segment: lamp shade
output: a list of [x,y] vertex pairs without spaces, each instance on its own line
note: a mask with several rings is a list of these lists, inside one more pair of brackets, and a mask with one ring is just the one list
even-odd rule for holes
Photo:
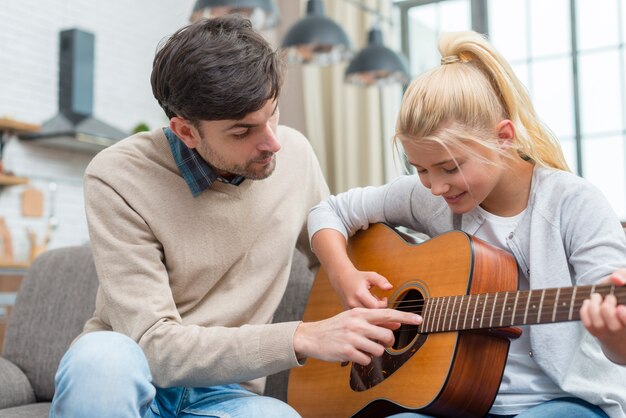
[[323,7],[321,0],[308,0],[307,7],[307,16],[300,20],[289,29],[282,42],[282,47],[287,49],[289,61],[300,63],[314,63],[320,65],[330,65],[349,58],[351,54],[351,44],[349,38],[340,26],[331,19],[324,16]]
[[370,30],[368,37],[368,45],[359,52],[349,64],[346,70],[345,75],[346,82],[362,86],[379,85],[384,85],[398,82],[403,84],[408,81],[408,67],[406,59],[383,45],[383,39],[381,30],[376,26]]
[[278,24],[280,16],[277,5],[274,0],[197,0],[194,7],[190,21],[194,22],[204,17],[210,18],[235,13],[240,14],[250,19],[252,24],[255,29],[268,29],[274,27]]

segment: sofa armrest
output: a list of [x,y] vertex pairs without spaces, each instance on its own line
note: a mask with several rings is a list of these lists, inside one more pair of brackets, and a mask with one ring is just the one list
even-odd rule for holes
[[7,359],[0,357],[0,409],[32,403],[36,401],[33,389],[25,374],[15,365]]

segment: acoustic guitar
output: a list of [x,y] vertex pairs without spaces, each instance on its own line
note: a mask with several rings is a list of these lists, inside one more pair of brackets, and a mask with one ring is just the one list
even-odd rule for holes
[[[350,363],[331,363],[309,358],[305,367],[291,369],[288,390],[288,401],[304,418],[321,417],[338,417],[379,418],[402,412],[414,412],[435,416],[480,417],[488,412],[497,394],[506,362],[510,340],[522,334],[517,326],[578,320],[582,302],[593,293],[615,294],[621,305],[626,299],[626,287],[600,285],[518,291],[518,269],[514,258],[509,254],[461,231],[446,233],[419,244],[410,243],[397,231],[384,224],[375,224],[348,240],[348,256],[359,270],[379,272],[395,286],[390,292],[376,292],[379,297],[386,296],[391,307],[420,314],[424,319],[420,327],[405,325],[395,331],[395,343],[366,367]],[[343,310],[338,297],[330,285],[324,269],[320,269],[314,282],[304,315],[304,321],[315,321],[331,317]]]

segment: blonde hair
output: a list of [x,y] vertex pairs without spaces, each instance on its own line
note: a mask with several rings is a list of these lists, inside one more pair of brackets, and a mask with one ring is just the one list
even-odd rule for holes
[[404,95],[396,126],[395,139],[418,141],[431,140],[446,146],[459,146],[463,140],[470,140],[495,150],[495,127],[501,120],[510,119],[515,127],[515,140],[511,147],[522,157],[532,159],[536,164],[569,171],[558,139],[542,122],[537,115],[526,90],[504,58],[492,47],[482,35],[472,31],[446,33],[440,37],[439,48],[442,58],[442,65],[419,76],[410,85]]

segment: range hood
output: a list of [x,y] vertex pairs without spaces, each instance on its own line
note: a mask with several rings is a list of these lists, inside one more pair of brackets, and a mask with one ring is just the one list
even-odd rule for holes
[[94,54],[95,36],[91,33],[76,29],[60,31],[59,60],[59,94],[58,99],[59,113],[42,124],[40,132],[18,135],[21,140],[33,140],[40,144],[74,150],[97,152],[128,136],[125,132],[102,121],[92,116],[93,110],[94,76]]

